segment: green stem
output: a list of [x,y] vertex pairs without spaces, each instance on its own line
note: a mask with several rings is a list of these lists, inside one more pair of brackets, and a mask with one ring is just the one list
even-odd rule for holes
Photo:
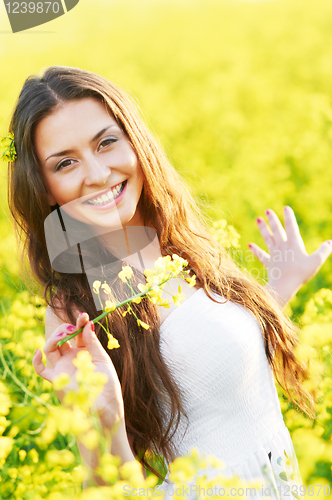
[[101,329],[102,327],[103,329],[107,335],[108,333],[108,332],[104,326],[99,322],[95,322],[100,325]]
[[[151,286],[149,289],[143,292],[141,292],[127,299],[116,306],[115,309],[117,309],[128,303],[132,302],[134,298],[142,296],[146,294],[153,289],[152,288]],[[84,326],[69,336],[66,337],[66,338],[59,341],[58,344],[59,347],[69,340],[70,340],[83,331],[84,327]],[[110,311],[105,311],[97,317],[93,320],[92,320],[94,324],[109,314]],[[158,284],[153,286],[160,286],[167,282],[171,279],[176,277],[178,275],[172,275],[172,273],[169,277]]]
[[[106,315],[106,325],[107,331],[99,321],[98,323],[104,330],[106,333],[107,334],[111,333],[109,332],[109,328],[108,319]],[[103,311],[104,309],[100,296],[99,292],[98,294],[98,298],[101,306],[101,308]]]
[[[78,334],[83,331],[84,327],[84,326],[66,338],[58,342],[59,347],[69,340],[73,338]],[[134,297],[129,297],[131,298],[127,299],[116,306],[115,309],[117,309],[131,301],[132,301],[132,299],[143,295],[149,291],[151,290],[151,288],[145,292],[142,292],[138,294]],[[109,311],[104,311],[103,313],[96,317],[93,321],[94,324],[109,314]]]

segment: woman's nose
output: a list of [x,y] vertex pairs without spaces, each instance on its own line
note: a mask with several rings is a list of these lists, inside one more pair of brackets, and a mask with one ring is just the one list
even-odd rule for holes
[[94,155],[90,155],[85,161],[86,165],[85,166],[85,177],[84,181],[86,185],[104,185],[111,174],[111,169],[103,163],[103,160],[95,157]]

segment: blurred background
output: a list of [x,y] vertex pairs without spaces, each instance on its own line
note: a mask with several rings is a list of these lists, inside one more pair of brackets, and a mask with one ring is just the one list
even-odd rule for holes
[[[75,66],[101,74],[129,92],[140,106],[144,119],[159,138],[173,163],[190,185],[207,216],[213,220],[224,218],[239,232],[244,266],[262,269],[258,262],[249,258],[248,242],[253,241],[265,248],[255,220],[269,208],[274,209],[283,223],[283,205],[289,205],[294,209],[307,250],[310,254],[325,240],[332,237],[332,2],[328,0],[277,0],[253,1],[231,0],[80,0],[79,4],[67,14],[45,25],[12,35],[3,4],[0,5],[0,63],[2,70],[0,85],[0,135],[6,135],[11,113],[25,77],[51,65]],[[18,276],[18,261],[14,251],[15,241],[6,203],[6,163],[0,161],[0,293],[6,305],[25,287]],[[307,480],[319,477],[332,482],[330,465],[332,460],[331,431],[318,458],[312,459],[298,448],[301,471]],[[330,257],[316,277],[301,290],[291,304],[293,319],[299,319],[309,298],[321,288],[330,288],[332,283],[332,259]],[[316,454],[314,442],[309,440],[305,448]]]
[[[332,33],[330,29],[332,3],[327,0],[216,1],[184,0],[94,0],[80,0],[79,4],[67,14],[45,25],[12,35],[3,5],[1,12],[0,55],[2,74],[0,85],[0,135],[5,134],[15,101],[26,77],[50,65],[75,66],[101,74],[130,92],[139,103],[146,121],[161,140],[174,165],[179,169],[203,204],[203,209],[213,218],[226,218],[240,233],[245,265],[259,268],[259,263],[250,261],[247,244],[251,241],[264,245],[255,221],[256,217],[265,215],[265,208],[274,209],[283,222],[282,207],[287,204],[294,208],[308,252],[314,251],[321,242],[332,237],[332,105]],[[298,310],[313,291],[332,283],[332,258],[311,283],[304,287],[293,304]],[[1,225],[4,236],[9,234],[5,190],[6,164],[1,164]],[[0,259],[6,259],[8,244],[3,238]]]

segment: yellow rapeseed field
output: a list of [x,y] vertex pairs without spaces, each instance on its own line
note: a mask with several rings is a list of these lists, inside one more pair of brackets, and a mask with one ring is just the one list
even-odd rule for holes
[[[237,250],[237,260],[262,281],[265,277],[263,267],[251,257],[247,244],[251,241],[264,245],[254,220],[270,207],[282,218],[282,206],[289,205],[294,209],[308,252],[314,251],[321,242],[332,237],[332,1],[326,0],[270,0],[262,1],[218,0],[81,0],[76,8],[64,16],[28,33],[9,34],[6,18],[0,20],[0,59],[2,70],[0,85],[0,135],[7,135],[11,113],[24,78],[50,65],[75,66],[101,74],[130,92],[139,104],[145,119],[162,143],[173,163],[188,182],[211,223],[212,230],[230,251]],[[69,425],[72,418],[65,408],[51,418],[59,402],[50,384],[35,374],[31,360],[36,348],[43,349],[45,303],[36,284],[30,280],[30,292],[20,275],[16,243],[6,201],[6,177],[7,163],[0,161],[0,462],[0,500],[62,499],[81,495],[82,468],[75,438],[78,430]],[[312,281],[305,285],[288,307],[286,312],[301,326],[299,355],[310,364],[312,376],[306,387],[315,389],[318,400],[316,421],[309,420],[290,403],[278,385],[278,391],[285,422],[291,433],[304,484],[311,487],[304,497],[327,498],[332,484],[332,261],[331,257]],[[112,479],[112,489],[87,491],[81,498],[122,498],[121,487],[130,475],[135,485],[137,470],[133,468],[118,476],[116,461],[105,454],[103,475]],[[195,453],[187,462],[175,464],[175,471],[194,471]],[[57,417],[68,424],[60,433]],[[97,440],[92,428],[89,440]]]

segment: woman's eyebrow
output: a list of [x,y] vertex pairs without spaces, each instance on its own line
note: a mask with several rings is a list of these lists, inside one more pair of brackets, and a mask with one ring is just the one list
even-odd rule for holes
[[[104,128],[100,131],[92,138],[91,143],[95,141],[101,137],[108,129],[113,128],[113,127],[118,128],[118,126],[117,124],[113,124],[109,126]],[[46,163],[50,158],[54,157],[57,157],[64,156],[73,152],[73,150],[72,149],[68,149],[57,153],[55,153],[49,156],[45,161]]]
[[94,136],[91,142],[97,141],[96,140],[100,137],[109,129],[113,127],[116,127],[117,129],[118,125],[117,124],[113,124],[103,129]]

